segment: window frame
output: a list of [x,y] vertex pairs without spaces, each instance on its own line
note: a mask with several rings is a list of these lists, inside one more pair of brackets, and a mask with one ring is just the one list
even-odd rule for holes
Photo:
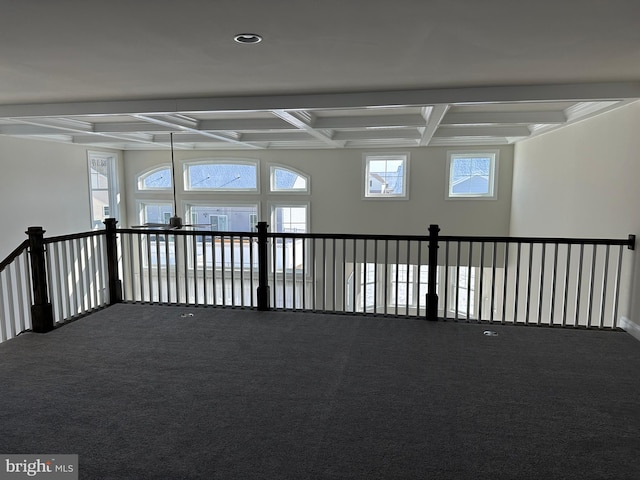
[[276,225],[275,214],[277,208],[299,208],[304,207],[306,212],[305,225],[305,233],[309,233],[310,225],[310,202],[291,202],[273,201],[268,202],[269,207],[269,211],[270,231],[274,233],[284,233],[276,230]]
[[[226,158],[211,158],[188,160],[183,163],[183,192],[186,194],[209,193],[224,194],[235,194],[239,193],[250,194],[261,194],[261,184],[260,161],[255,159],[243,158]],[[256,188],[219,188],[221,187],[212,188],[208,187],[204,188],[192,188],[189,169],[193,166],[200,165],[217,165],[249,165],[255,167],[255,176]]]
[[[269,193],[283,194],[288,195],[309,195],[311,187],[310,184],[310,176],[297,169],[282,164],[270,163],[269,165]],[[275,170],[278,169],[288,171],[293,173],[305,179],[306,183],[306,187],[303,189],[279,189],[275,187]]]
[[[101,191],[106,191],[107,195],[109,211],[109,217],[104,217],[104,205],[100,213],[101,218],[114,218],[119,219],[120,215],[118,201],[119,191],[117,162],[119,154],[115,153],[87,150],[87,174],[88,184],[90,223],[91,229],[101,229],[105,228],[104,224],[100,225],[96,224],[96,212],[94,206],[94,192]],[[92,168],[91,164],[93,159],[100,159],[108,162],[107,167],[108,171],[106,188],[94,188],[92,181]]]
[[[374,153],[363,153],[363,166],[362,199],[369,200],[409,200],[409,180],[410,156],[409,152],[393,152],[383,153],[378,152]],[[403,160],[404,164],[403,173],[403,195],[375,193],[369,193],[369,165],[372,160],[393,159],[391,157],[403,157],[396,160]]]
[[[491,149],[483,149],[479,150],[469,150],[447,151],[446,184],[445,195],[447,200],[497,200],[498,196],[498,176],[499,150]],[[452,194],[452,189],[453,185],[451,181],[452,167],[453,161],[459,158],[483,158],[488,156],[491,161],[489,177],[489,192],[486,194]]]
[[[161,164],[163,165],[156,166],[150,169],[145,170],[137,174],[135,180],[135,189],[136,193],[172,193],[174,179],[173,176],[172,168],[170,164]],[[169,187],[157,187],[143,188],[142,183],[145,177],[149,176],[154,173],[162,170],[169,170],[170,175],[171,175],[170,179],[171,181]]]

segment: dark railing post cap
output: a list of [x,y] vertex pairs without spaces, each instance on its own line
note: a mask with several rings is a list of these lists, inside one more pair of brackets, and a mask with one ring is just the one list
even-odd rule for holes
[[31,226],[33,227],[28,227],[27,231],[25,232],[27,235],[38,234],[44,234],[45,232],[45,230],[40,226]]

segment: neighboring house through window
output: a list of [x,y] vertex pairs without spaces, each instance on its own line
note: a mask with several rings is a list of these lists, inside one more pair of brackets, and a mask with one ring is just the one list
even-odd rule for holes
[[496,185],[497,157],[497,152],[493,151],[485,152],[449,152],[448,157],[448,174],[447,178],[448,184],[448,198],[486,198],[491,199],[496,198],[497,190]]
[[365,157],[365,185],[364,198],[399,198],[404,199],[408,198],[408,186],[407,178],[408,162],[409,158],[408,154],[367,154]]

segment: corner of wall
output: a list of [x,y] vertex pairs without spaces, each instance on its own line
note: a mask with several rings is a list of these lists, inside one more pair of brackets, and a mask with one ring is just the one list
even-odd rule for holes
[[620,320],[619,327],[629,334],[637,340],[640,341],[640,326],[633,322],[629,319],[623,316]]

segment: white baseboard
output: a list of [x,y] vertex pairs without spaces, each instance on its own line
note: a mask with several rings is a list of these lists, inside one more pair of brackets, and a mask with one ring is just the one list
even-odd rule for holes
[[619,327],[624,330],[636,339],[640,341],[640,326],[623,316],[620,320]]

